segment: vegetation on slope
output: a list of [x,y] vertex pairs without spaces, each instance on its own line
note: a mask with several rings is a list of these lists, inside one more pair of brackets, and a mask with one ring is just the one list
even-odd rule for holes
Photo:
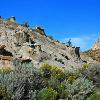
[[[40,67],[38,69],[34,68],[32,64],[27,63],[23,63],[19,61],[13,63],[16,65],[16,66],[14,70],[12,72],[3,74],[3,72],[1,68],[1,71],[2,73],[0,73],[0,87],[5,87],[0,89],[0,96],[2,99],[0,100],[30,100],[28,99],[35,100],[60,100],[58,99],[67,100],[85,100],[89,99],[90,100],[94,100],[95,95],[99,95],[98,94],[94,94],[95,90],[96,92],[95,87],[96,87],[100,88],[99,84],[100,82],[99,78],[100,76],[100,65],[95,65],[97,64],[91,65],[83,65],[82,68],[74,68],[72,67],[66,70],[59,67],[50,65],[48,64],[44,64]],[[98,100],[100,100],[99,99],[95,99]],[[99,98],[99,96],[97,97]]]

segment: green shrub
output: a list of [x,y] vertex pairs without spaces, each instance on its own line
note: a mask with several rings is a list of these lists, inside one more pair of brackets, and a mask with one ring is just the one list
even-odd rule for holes
[[79,77],[82,77],[82,75],[80,71],[80,69],[71,67],[68,69],[64,71],[66,72],[64,72],[67,80],[72,80],[72,81]]
[[37,72],[32,75],[34,76],[31,76],[33,85],[32,86],[34,90],[41,90],[41,89],[46,87],[47,85],[47,80],[43,77],[41,73]]
[[90,65],[86,63],[82,65],[82,68],[85,69],[89,68]]
[[98,82],[96,81],[100,82],[99,78],[100,76],[100,64],[91,64],[90,67],[83,71],[83,73],[88,79]]
[[44,64],[39,68],[41,71],[45,71],[46,69],[51,70],[52,66],[46,63],[47,64]]
[[50,87],[57,91],[58,87],[59,85],[60,87],[60,83],[59,80],[58,80],[55,78],[50,78],[48,81],[48,87]]
[[8,67],[3,67],[2,70],[3,73],[6,74],[10,74],[14,69],[12,67],[6,66]]
[[56,66],[52,66],[51,73],[52,71],[52,77],[53,77],[61,81],[64,80],[65,76],[64,71],[62,68]]
[[13,70],[14,72],[14,68],[10,66],[5,66],[7,67],[2,67],[0,70],[0,74],[10,74]]
[[56,90],[58,94],[57,97],[61,99],[61,98],[64,99],[68,96],[68,93],[65,87],[65,84],[61,83],[60,82],[60,81],[54,78],[51,78],[48,82],[48,87],[50,87],[55,90]]
[[61,83],[58,87],[58,89],[57,90],[59,99],[66,99],[68,96],[68,90],[66,89],[66,85],[63,83]]
[[97,93],[92,94],[87,100],[100,100],[100,92],[95,92]]
[[84,78],[80,78],[76,79],[71,85],[68,81],[65,82],[67,91],[68,91],[68,98],[71,100],[84,100],[88,95],[89,94],[93,92],[94,88],[93,83],[90,81]]
[[60,80],[64,80],[65,74],[64,75],[64,70],[61,68],[56,66],[52,66],[48,64],[44,64],[38,69],[43,72],[43,76],[47,78],[50,78],[52,75],[52,77],[57,79]]
[[48,64],[43,64],[39,69],[42,73],[43,71],[43,76],[46,78],[50,78],[51,76],[51,72],[52,66]]
[[74,75],[72,75],[68,77],[68,81],[71,83],[72,83],[76,80],[76,76]]
[[0,86],[0,100],[10,100],[10,95],[7,91],[6,87],[1,85]]
[[22,25],[22,26],[27,27],[29,27],[29,22],[24,22]]
[[56,96],[57,96],[57,92],[51,88],[44,88],[38,93],[37,98],[39,100],[55,100]]
[[51,38],[49,39],[54,40],[53,36],[48,36],[48,38]]

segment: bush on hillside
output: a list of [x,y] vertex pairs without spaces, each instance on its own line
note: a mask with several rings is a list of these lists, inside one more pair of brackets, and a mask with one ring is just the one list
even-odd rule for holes
[[64,70],[61,68],[56,66],[52,66],[51,73],[52,71],[52,77],[53,77],[61,81],[63,81],[65,78]]
[[6,74],[10,74],[14,69],[12,67],[8,66],[7,67],[3,67],[2,70],[3,73]]
[[85,69],[89,68],[90,65],[86,63],[82,65],[82,68]]
[[100,92],[95,92],[97,93],[92,94],[87,100],[100,100]]
[[39,92],[37,95],[37,99],[40,100],[55,100],[57,95],[57,92],[51,88],[44,88],[40,91]]
[[22,25],[22,26],[27,27],[29,27],[29,22],[24,22]]
[[100,78],[100,64],[91,64],[93,65],[89,65],[91,66],[82,72],[82,73],[89,79],[99,83],[100,81],[99,76]]
[[51,77],[48,81],[48,87],[50,87],[57,91],[58,87],[61,83],[60,83],[58,79],[57,81],[57,79],[52,77],[52,79]]
[[52,79],[48,80],[48,87],[53,89],[57,91],[57,98],[58,98],[62,99],[60,98],[64,99],[68,96],[67,89],[66,91],[65,84],[61,83],[60,82],[60,81],[55,78],[50,78]]
[[61,81],[64,80],[65,76],[64,74],[64,70],[61,68],[56,66],[52,66],[48,64],[44,64],[39,68],[42,73],[43,71],[43,75],[45,78],[49,78],[52,77],[57,79]]
[[66,78],[66,80],[70,80],[68,81],[72,82],[78,78],[78,77],[82,77],[82,75],[80,71],[80,69],[71,67],[71,68],[68,69],[64,71]]
[[50,78],[51,76],[51,72],[52,66],[48,64],[44,64],[38,69],[44,74],[42,75],[46,78]]
[[71,100],[84,100],[87,96],[88,98],[88,95],[92,93],[94,90],[94,86],[92,82],[84,78],[80,78],[76,79],[71,85],[68,81],[65,82],[66,86],[66,88],[68,91],[68,98]]
[[10,95],[7,91],[7,88],[4,86],[0,84],[0,100],[10,100]]

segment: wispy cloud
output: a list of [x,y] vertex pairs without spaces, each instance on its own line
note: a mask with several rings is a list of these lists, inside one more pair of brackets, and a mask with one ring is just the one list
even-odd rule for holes
[[95,41],[96,41],[97,37],[97,35],[96,34],[92,34],[88,36],[85,36],[75,37],[65,38],[61,40],[61,41],[65,43],[71,38],[72,45],[75,46],[79,46],[83,52],[84,51],[90,49]]

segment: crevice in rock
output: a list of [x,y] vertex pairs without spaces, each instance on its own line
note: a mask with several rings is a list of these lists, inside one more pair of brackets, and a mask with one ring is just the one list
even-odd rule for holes
[[5,47],[6,46],[1,46],[0,49],[0,55],[7,56],[12,56],[14,55],[10,52],[4,49]]

